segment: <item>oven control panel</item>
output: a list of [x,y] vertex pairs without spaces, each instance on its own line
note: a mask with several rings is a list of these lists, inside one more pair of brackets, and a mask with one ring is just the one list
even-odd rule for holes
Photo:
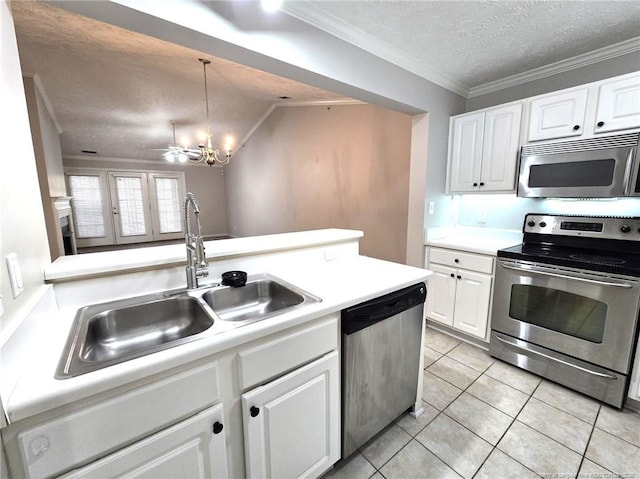
[[532,233],[562,236],[573,236],[610,239],[619,239],[640,241],[640,217],[601,217],[536,214],[529,213],[525,217],[523,228],[523,233]]

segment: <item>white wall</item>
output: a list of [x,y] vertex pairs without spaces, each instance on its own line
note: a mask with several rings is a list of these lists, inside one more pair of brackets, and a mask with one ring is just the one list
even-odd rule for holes
[[[484,195],[460,195],[459,200],[459,205],[457,213],[459,225],[518,230],[522,229],[524,216],[528,213],[546,213],[592,215],[640,216],[640,199],[590,200],[518,198],[513,194],[506,194]],[[486,222],[478,222],[482,211],[486,212]]]
[[640,70],[640,54],[635,52],[602,61],[533,81],[517,85],[494,92],[467,99],[466,111],[471,111],[522,99],[579,85],[589,83]]
[[[0,5],[0,44],[2,64],[0,71],[0,100],[1,108],[0,137],[3,148],[0,181],[0,290],[5,311],[0,320],[0,345],[28,312],[42,293],[43,283],[43,269],[50,261],[43,209],[40,196],[33,146],[13,21],[9,4],[6,0],[1,0]],[[18,253],[24,284],[24,292],[15,299],[12,298],[5,258],[11,252]]]

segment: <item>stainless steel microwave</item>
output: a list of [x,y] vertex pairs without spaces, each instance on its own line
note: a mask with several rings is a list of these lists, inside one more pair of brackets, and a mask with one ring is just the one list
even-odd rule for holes
[[559,198],[609,198],[633,196],[640,196],[640,162],[639,153],[640,132],[571,141],[549,143],[538,145],[526,145],[521,148],[519,170],[519,179],[517,193],[518,197]]

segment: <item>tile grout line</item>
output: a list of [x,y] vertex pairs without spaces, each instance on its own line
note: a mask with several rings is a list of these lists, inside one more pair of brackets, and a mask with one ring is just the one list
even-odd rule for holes
[[596,423],[601,410],[602,406],[600,405],[596,414],[589,436],[588,440],[586,444],[585,449],[583,454],[579,465],[578,472],[579,473],[586,458],[586,453],[588,449],[594,432],[596,428]]
[[[501,436],[496,442],[491,451],[487,456],[478,469],[474,474],[473,478],[477,475],[493,452],[497,449],[511,459],[529,471],[536,476],[541,477],[537,473],[526,466],[519,461],[497,447],[504,437],[508,432],[516,421],[518,416],[526,406],[541,383],[541,381],[534,389],[530,395],[528,395],[527,400],[523,404],[514,417],[512,417],[512,421]],[[506,415],[510,417],[512,416]]]

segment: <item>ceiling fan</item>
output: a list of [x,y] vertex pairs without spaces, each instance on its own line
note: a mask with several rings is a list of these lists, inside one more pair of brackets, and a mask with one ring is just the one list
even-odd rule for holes
[[171,121],[173,136],[173,143],[169,145],[166,149],[162,149],[161,151],[165,151],[162,155],[167,161],[184,163],[190,160],[196,160],[200,159],[201,154],[199,149],[191,149],[178,146],[176,142],[175,127],[175,121]]

